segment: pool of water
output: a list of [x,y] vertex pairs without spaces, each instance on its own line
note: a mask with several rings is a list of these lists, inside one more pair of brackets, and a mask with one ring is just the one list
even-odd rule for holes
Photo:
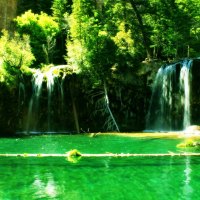
[[[0,200],[23,200],[40,199],[44,200],[48,199],[63,200],[122,200],[142,199],[149,200],[192,199],[198,199],[200,195],[199,185],[200,173],[200,158],[191,156],[183,157],[136,157],[114,158],[109,157],[103,158],[82,158],[76,163],[70,162],[65,158],[52,158],[38,157],[34,158],[28,157],[0,157]],[[131,138],[112,136],[103,136],[91,138],[86,136],[47,135],[21,138],[4,138],[0,139],[0,153],[64,153],[72,149],[76,148],[82,153],[104,153],[108,152],[117,153],[154,153],[181,152],[175,146],[182,141],[180,139],[142,138]],[[197,151],[193,149],[186,151]]]

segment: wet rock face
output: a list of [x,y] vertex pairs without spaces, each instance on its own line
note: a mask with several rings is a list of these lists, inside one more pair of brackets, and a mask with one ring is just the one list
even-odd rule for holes
[[[38,113],[35,108],[31,109],[37,114],[35,118],[38,122],[37,130],[46,130],[49,124],[53,130],[60,130],[63,124],[64,130],[74,131],[74,123],[73,102],[75,102],[76,110],[80,127],[85,133],[87,130],[96,132],[99,131],[104,131],[102,128],[106,120],[108,115],[102,115],[96,112],[99,108],[96,103],[99,99],[99,95],[98,97],[91,98],[91,92],[95,94],[100,91],[83,85],[84,81],[81,76],[73,76],[73,80],[70,76],[68,78],[57,81],[54,88],[51,92],[51,97],[48,101],[49,95],[47,88],[47,84],[45,81],[41,94],[38,105],[36,104],[38,108]],[[117,122],[120,127],[120,131],[132,131],[145,129],[144,124],[148,109],[147,108],[148,103],[151,93],[147,95],[147,91],[150,90],[147,86],[147,77],[143,80],[140,74],[141,81],[137,81],[137,83],[127,82],[127,78],[125,77],[126,82],[119,82],[119,80],[113,80],[108,83],[109,93],[110,107],[115,117]],[[27,126],[26,122],[28,117],[30,102],[33,91],[31,77],[24,76],[24,91],[20,89],[19,85],[6,86],[0,83],[0,136],[3,134],[9,135],[16,131],[26,130]],[[184,112],[184,102],[182,99],[182,103],[176,103],[181,101],[180,94],[184,95],[184,90],[180,88],[180,79],[181,67],[180,62],[178,62],[172,65],[177,69],[170,74],[171,82],[170,88],[166,86],[165,100],[171,99],[171,104],[167,104],[163,101],[163,115],[164,117],[168,116],[161,127],[162,129],[166,123],[171,123],[173,128],[177,128],[169,130],[183,130]],[[191,64],[190,91],[190,124],[200,125],[200,88],[199,84],[200,76],[200,59],[193,59]],[[153,117],[159,114],[159,110],[152,101],[152,107]],[[159,86],[159,92],[154,94],[157,100],[161,97],[161,88]],[[192,126],[189,130],[195,131],[199,130],[198,126]],[[167,108],[172,104],[171,113],[167,113]],[[164,66],[163,72],[167,72],[167,66]],[[166,79],[162,79],[162,82],[169,83]],[[30,125],[35,123],[35,121],[30,121]],[[149,121],[152,126],[154,121]]]
[[18,104],[16,96],[17,96],[14,90],[8,90],[8,88],[4,85],[0,85],[0,92],[1,90],[0,97],[0,137],[3,136],[11,136],[15,134],[17,125],[18,125],[18,121],[19,119],[17,106]]
[[190,104],[191,108],[191,124],[196,124],[200,125],[200,59],[197,59],[193,60],[192,72],[192,75],[191,80],[192,78],[191,85],[191,100]]

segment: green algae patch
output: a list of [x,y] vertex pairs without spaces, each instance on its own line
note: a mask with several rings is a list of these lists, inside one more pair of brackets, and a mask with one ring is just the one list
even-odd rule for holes
[[175,147],[180,148],[200,148],[200,141],[197,141],[191,138],[189,138],[190,139],[186,139],[184,142],[177,144],[177,146]]

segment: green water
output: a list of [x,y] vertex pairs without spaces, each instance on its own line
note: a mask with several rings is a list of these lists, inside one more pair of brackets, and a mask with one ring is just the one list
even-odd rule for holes
[[[184,199],[188,200],[193,199],[199,199],[200,193],[199,187],[200,171],[200,157],[158,157],[152,158],[148,157],[142,158],[82,158],[76,163],[69,162],[64,158],[29,158],[31,157],[4,158],[0,157],[0,200],[23,200],[40,199],[45,200],[49,199],[62,200],[136,200],[157,200]],[[75,148],[84,153],[103,153],[107,152],[120,153],[165,153],[169,151],[180,152],[176,148],[176,144],[180,143],[180,140],[171,139],[147,139],[125,138],[113,136],[103,136],[94,138],[90,138],[85,136],[63,136],[40,136],[23,138],[5,139],[0,139],[0,153],[64,153],[69,150]]]

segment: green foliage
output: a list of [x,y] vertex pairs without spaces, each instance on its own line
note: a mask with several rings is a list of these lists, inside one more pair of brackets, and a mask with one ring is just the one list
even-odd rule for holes
[[[90,60],[91,56],[93,53],[93,49],[89,49],[90,47],[94,47],[98,34],[98,26],[95,22],[94,15],[93,16],[90,9],[89,13],[88,10],[92,4],[93,3],[88,2],[88,3],[81,1],[83,0],[75,0],[73,4],[73,8],[72,13],[69,18],[70,34],[70,36],[71,40],[68,40],[67,43],[68,56],[66,58],[69,65],[71,65],[76,69],[78,68],[82,70],[85,68],[86,69],[91,69],[92,62],[91,64]],[[87,15],[90,14],[91,16]],[[83,5],[84,2],[84,6]]]
[[1,75],[0,81],[4,81],[8,84],[12,84],[17,81],[17,79],[21,72],[27,73],[29,72],[29,68],[35,59],[34,55],[32,54],[31,49],[29,42],[29,38],[27,35],[23,35],[22,37],[18,34],[16,33],[12,36],[9,35],[7,31],[3,31],[0,40],[0,77]]
[[71,5],[70,0],[53,0],[52,11],[53,11],[52,15],[54,19],[58,24],[60,32],[59,33],[57,36],[57,41],[56,45],[57,53],[55,56],[56,57],[55,62],[60,63],[58,64],[65,63],[64,56],[66,53],[65,41],[68,36],[68,32],[69,28],[68,21],[69,13],[71,13]]
[[50,16],[42,12],[40,14],[36,14],[32,13],[33,12],[29,10],[22,15],[17,17],[16,19],[17,27],[18,32],[22,34],[28,34],[30,37],[31,42],[31,46],[33,50],[33,52],[36,58],[37,63],[44,63],[48,64],[52,61],[53,57],[54,50],[55,44],[55,38],[59,31],[58,23],[54,21],[53,17]]
[[66,58],[68,64],[80,69],[87,74],[89,74],[93,81],[103,83],[103,80],[111,76],[113,71],[113,67],[119,66],[119,69],[123,64],[123,68],[128,68],[133,66],[130,61],[134,59],[135,53],[134,41],[133,34],[130,28],[131,23],[126,21],[124,13],[127,7],[123,6],[124,2],[118,1],[114,4],[112,0],[94,2],[79,0],[73,1],[72,13],[69,17],[70,36],[70,40],[67,41],[67,48],[68,54]]
[[188,51],[188,47],[192,47],[193,46],[191,42],[193,40],[191,36],[191,30],[194,30],[193,26],[196,26],[199,22],[193,20],[199,15],[199,8],[200,4],[196,0],[188,1],[182,0],[174,1],[170,0],[164,1],[155,1],[151,0],[150,3],[151,8],[155,11],[153,14],[146,12],[145,19],[146,24],[150,27],[151,33],[150,39],[152,43],[151,46],[154,51],[154,57],[169,58],[176,58],[190,56]]
[[118,50],[120,54],[124,54],[126,55],[128,51],[131,55],[134,55],[135,51],[134,50],[134,41],[132,37],[132,34],[130,29],[126,31],[125,22],[122,21],[119,25],[118,29],[119,29],[117,33],[113,38],[113,40],[117,46],[118,48]]
[[56,22],[58,23],[61,30],[66,30],[68,26],[67,23],[67,17],[70,10],[68,4],[68,0],[54,0],[53,3],[52,8],[53,14],[52,14]]
[[107,114],[107,124],[114,124],[114,127],[119,131],[117,124],[109,105],[109,99],[108,94],[109,88],[107,87],[108,83],[113,77],[113,72],[116,71],[118,72],[134,66],[129,61],[135,56],[134,41],[132,36],[132,32],[129,27],[125,22],[125,15],[115,15],[117,8],[114,6],[117,4],[121,11],[123,7],[122,2],[118,1],[114,4],[112,0],[104,1],[95,1],[77,0],[73,1],[72,12],[69,18],[69,38],[67,41],[67,55],[66,60],[70,66],[71,66],[75,69],[79,69],[90,81],[92,88],[103,88],[103,101],[101,101]]
[[[33,14],[30,10],[17,19],[19,33],[28,33],[31,37],[31,44],[38,63],[47,63],[52,61],[55,51],[54,46],[58,50],[56,63],[62,60],[62,56],[65,52],[64,42],[67,37],[67,47],[66,51],[68,52],[66,59],[71,65],[96,72],[102,67],[102,63],[94,63],[101,57],[110,50],[104,49],[111,46],[115,49],[111,53],[106,55],[110,61],[109,63],[104,62],[107,67],[102,69],[102,74],[109,73],[110,65],[118,66],[120,72],[127,68],[135,66],[132,62],[144,60],[146,56],[146,52],[153,57],[162,59],[183,57],[190,56],[198,56],[200,49],[199,45],[200,31],[199,25],[200,19],[200,2],[196,0],[185,1],[187,0],[160,0],[150,0],[146,1],[140,0],[136,1],[132,0],[117,0],[113,2],[112,0],[100,0],[96,1],[82,0],[54,0],[48,3],[49,7],[51,4],[52,17],[43,12],[46,1],[42,1],[33,3],[27,3],[26,9],[33,8],[34,12],[39,14]],[[101,43],[110,41],[110,45]],[[55,45],[55,38],[58,40]]]

